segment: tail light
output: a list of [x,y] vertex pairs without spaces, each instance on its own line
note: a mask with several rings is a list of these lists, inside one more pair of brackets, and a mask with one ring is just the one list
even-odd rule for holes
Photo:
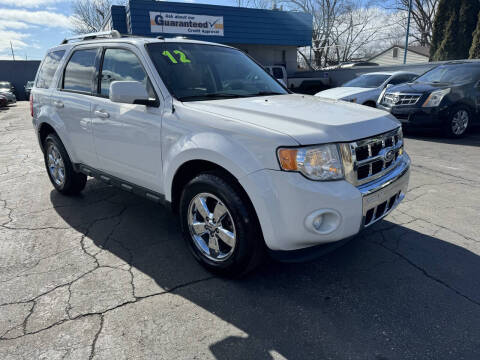
[[33,94],[30,94],[29,103],[30,101],[30,112],[32,117],[34,116],[33,111]]

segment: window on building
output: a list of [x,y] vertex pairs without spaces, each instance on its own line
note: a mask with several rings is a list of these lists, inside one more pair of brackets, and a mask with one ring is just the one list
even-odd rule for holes
[[399,49],[398,47],[394,47],[393,50],[393,58],[398,58]]
[[43,62],[39,71],[36,83],[36,87],[41,88],[49,88],[59,64],[64,55],[65,51],[61,49],[60,51],[56,51],[48,53],[45,58],[44,62]]
[[73,91],[87,93],[92,93],[93,78],[95,73],[95,62],[97,53],[97,49],[87,49],[83,50],[79,50],[74,52],[65,69],[63,85],[63,89]]
[[146,89],[151,99],[156,97],[147,75],[142,65],[136,55],[129,50],[121,49],[106,49],[105,51],[101,74],[100,91],[101,96],[109,97],[110,84],[114,81],[138,81],[145,85]]

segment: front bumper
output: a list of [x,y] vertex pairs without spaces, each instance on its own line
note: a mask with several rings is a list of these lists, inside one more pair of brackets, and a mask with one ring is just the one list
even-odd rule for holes
[[[322,244],[326,244],[342,240],[357,234],[365,227],[371,225],[391,212],[403,199],[407,190],[410,172],[410,159],[405,152],[396,168],[379,179],[363,185],[357,188],[345,180],[325,182],[319,182],[308,180],[300,174],[267,169],[255,172],[238,180],[249,195],[257,213],[262,229],[266,244],[270,250],[279,251],[291,251]],[[324,225],[318,232],[311,222],[318,216],[323,216]],[[371,220],[367,222],[370,213],[375,213]],[[382,209],[384,202],[386,207]]]
[[421,128],[426,127],[432,128],[437,127],[441,127],[445,120],[448,119],[448,112],[446,108],[442,107],[426,108],[415,106],[401,106],[387,107],[378,103],[376,107],[389,112],[404,125],[410,127],[417,127]]

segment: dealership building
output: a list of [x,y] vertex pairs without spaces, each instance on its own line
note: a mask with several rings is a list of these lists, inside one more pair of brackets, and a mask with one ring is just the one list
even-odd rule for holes
[[112,6],[103,27],[104,30],[117,30],[123,34],[154,37],[167,37],[184,36],[191,39],[215,42],[230,45],[241,49],[253,57],[264,66],[275,65],[282,65],[286,67],[288,72],[295,72],[297,68],[297,47],[311,46],[312,36],[312,17],[308,14],[296,12],[257,9],[190,3],[181,3],[166,1],[142,0],[129,0],[126,6]]

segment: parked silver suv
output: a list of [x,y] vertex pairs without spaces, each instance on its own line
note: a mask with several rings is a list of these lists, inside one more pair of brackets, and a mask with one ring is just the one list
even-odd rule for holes
[[85,186],[88,176],[94,176],[104,181],[157,202],[168,202],[180,217],[183,234],[195,258],[210,270],[232,275],[241,275],[254,268],[261,260],[266,250],[282,258],[291,253],[313,254],[316,247],[349,238],[387,215],[404,197],[408,182],[410,161],[404,150],[400,124],[388,113],[358,105],[291,93],[245,53],[227,46],[178,38],[162,39],[123,37],[114,32],[91,34],[64,43],[50,50],[40,67],[32,93],[32,114],[48,173],[54,187],[65,195],[77,195]]

